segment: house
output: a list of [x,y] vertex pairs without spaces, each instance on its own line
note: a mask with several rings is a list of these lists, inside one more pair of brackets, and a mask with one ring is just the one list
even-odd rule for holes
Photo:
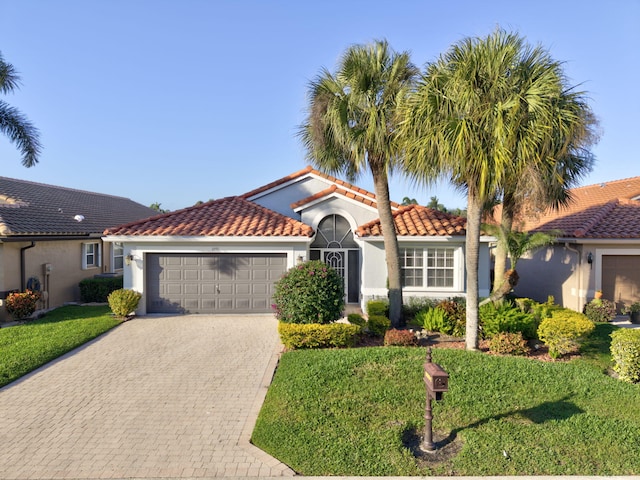
[[570,191],[572,200],[568,206],[557,211],[547,210],[542,215],[525,218],[522,231],[559,231],[560,235],[554,245],[537,251],[518,261],[519,284],[515,287],[515,294],[544,302],[548,295],[554,295],[555,302],[579,312],[593,298],[596,290],[603,290],[603,298],[615,301],[618,311],[626,304],[640,300],[640,177],[629,178],[576,188]]
[[[224,198],[152,218],[133,222],[106,230],[104,240],[109,243],[118,242],[123,245],[125,258],[124,285],[143,294],[138,313],[242,313],[271,312],[273,284],[290,268],[307,259],[320,259],[338,270],[345,282],[345,300],[348,305],[363,308],[368,299],[387,296],[387,278],[385,256],[375,194],[308,167],[302,170],[241,195]],[[393,203],[392,208],[401,251],[405,298],[416,296],[445,298],[465,295],[465,269],[464,265],[465,219],[449,215],[417,205],[403,206]],[[489,239],[484,238],[481,248],[480,293],[489,294]]]
[[[10,291],[23,291],[27,288],[39,288],[43,293],[41,308],[55,307],[67,302],[80,300],[79,281],[108,272],[121,274],[123,269],[122,245],[116,243],[104,244],[101,238],[103,231],[110,226],[148,217],[156,212],[149,208],[125,198],[14,179],[0,177],[0,300],[4,299]],[[6,309],[0,308],[0,319],[7,319]]]

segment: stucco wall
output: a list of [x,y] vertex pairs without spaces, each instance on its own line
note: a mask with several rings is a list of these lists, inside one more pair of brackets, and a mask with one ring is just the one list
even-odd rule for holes
[[[80,301],[79,281],[109,270],[111,261],[111,255],[109,245],[103,245],[101,257],[104,267],[95,267],[82,270],[82,244],[88,241],[100,241],[100,239],[80,240],[35,241],[35,246],[24,251],[25,265],[25,282],[31,277],[37,277],[44,291],[45,285],[44,264],[51,264],[51,269],[48,279],[49,288],[46,295],[47,301],[43,298],[40,302],[39,308],[51,308],[63,305],[64,303]],[[32,242],[8,242],[0,244],[0,290],[4,291],[21,290],[20,253],[21,248],[29,246]],[[4,320],[9,319],[5,309],[0,308],[0,318]]]
[[262,195],[252,200],[252,201],[272,210],[295,219],[300,219],[300,215],[295,213],[290,207],[291,204],[300,200],[304,199],[328,188],[331,184],[327,181],[323,181],[312,177],[301,179],[296,181],[292,184]]

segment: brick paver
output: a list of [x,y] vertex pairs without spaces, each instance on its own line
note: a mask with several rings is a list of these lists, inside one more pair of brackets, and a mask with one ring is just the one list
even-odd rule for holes
[[284,465],[249,443],[250,435],[274,368],[279,344],[273,316],[194,316],[136,318],[119,326],[102,337],[0,390],[0,479],[71,479],[248,477],[290,476],[294,473]]

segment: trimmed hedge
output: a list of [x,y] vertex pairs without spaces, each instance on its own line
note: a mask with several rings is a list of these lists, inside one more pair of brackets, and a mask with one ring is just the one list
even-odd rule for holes
[[412,331],[408,330],[390,329],[385,334],[383,342],[384,346],[413,346],[417,344],[417,339],[415,335]]
[[281,341],[286,348],[291,349],[314,348],[328,348],[332,347],[337,348],[354,346],[358,335],[361,331],[361,327],[356,325],[340,323],[324,324],[297,324],[287,323],[280,321],[278,325],[278,331],[280,335]]
[[388,329],[391,327],[391,323],[389,319],[385,316],[379,315],[370,315],[368,319],[367,326],[369,333],[374,336],[383,337]]
[[549,347],[549,355],[553,358],[558,358],[564,354],[569,353],[578,349],[583,338],[590,334],[595,328],[595,324],[583,314],[566,309],[552,312],[552,316],[543,320],[538,329],[538,336],[541,341]]
[[127,317],[137,309],[140,300],[142,296],[142,294],[133,290],[127,289],[119,289],[110,293],[107,300],[110,307],[114,315],[123,318]]
[[94,302],[101,303],[106,303],[109,295],[112,292],[123,288],[123,277],[120,276],[116,277],[95,277],[82,280],[79,284],[81,298],[83,302],[88,303]]
[[389,317],[389,305],[388,301],[384,300],[371,300],[366,303],[367,317],[376,316],[380,316]]
[[633,329],[621,328],[611,334],[612,341],[610,348],[614,363],[613,370],[618,373],[621,380],[632,383],[636,383],[640,382],[640,329]]

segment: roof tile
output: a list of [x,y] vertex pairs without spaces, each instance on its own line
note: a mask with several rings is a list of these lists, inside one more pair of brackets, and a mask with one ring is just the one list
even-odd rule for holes
[[[393,214],[394,223],[397,235],[402,236],[441,236],[466,235],[466,219],[418,205],[409,205],[402,207]],[[377,219],[373,221],[358,227],[356,234],[361,237],[378,236],[382,236],[381,221]]]
[[105,231],[105,235],[162,236],[232,236],[236,237],[267,236],[313,236],[313,229],[308,225],[263,207],[240,197],[227,197],[191,207],[120,226]]

